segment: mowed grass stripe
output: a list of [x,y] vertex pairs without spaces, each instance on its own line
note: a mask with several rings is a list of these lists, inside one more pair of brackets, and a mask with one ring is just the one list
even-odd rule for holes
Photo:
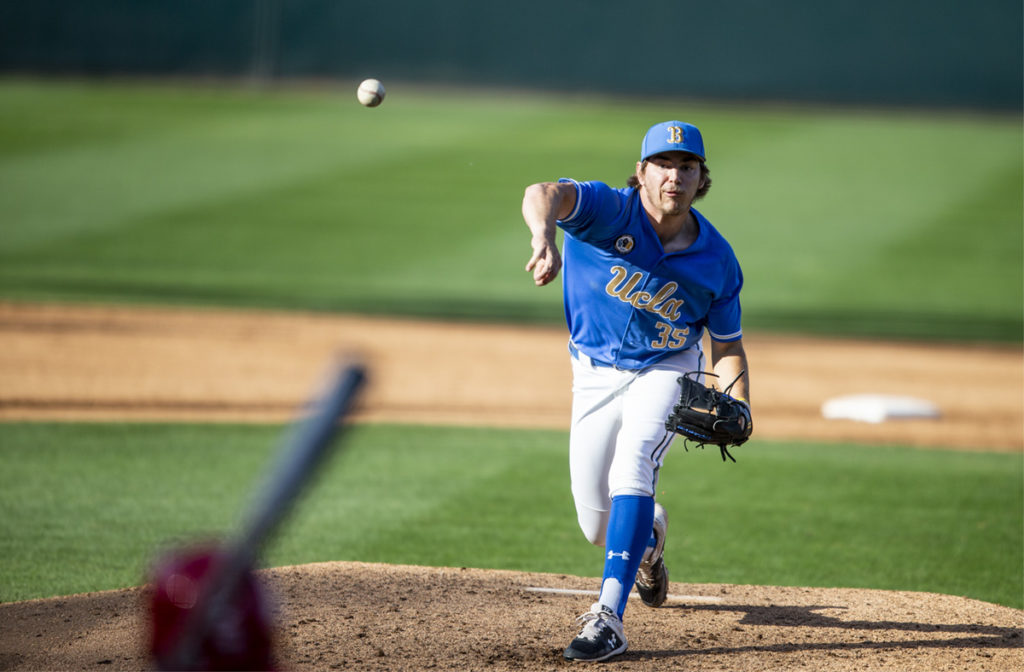
[[[716,451],[685,450],[677,443],[662,474],[658,497],[670,511],[672,535],[665,554],[677,581],[882,588],[956,594],[1022,608],[1022,456],[847,445],[793,444],[755,441],[740,452],[738,464],[722,464]],[[5,601],[137,585],[155,550],[173,542],[230,529],[271,461],[281,428],[267,426],[55,424],[0,424],[0,549],[0,599]],[[578,531],[569,490],[565,433],[361,424],[349,433],[347,449],[328,463],[267,552],[270,565],[339,560],[516,569],[600,576],[601,554]]]
[[409,87],[391,86],[386,104],[371,110],[359,106],[345,84],[312,90],[3,81],[0,89],[0,206],[6,214],[0,245],[0,295],[23,300],[129,301],[284,307],[516,321],[561,321],[559,287],[537,290],[522,269],[530,248],[519,210],[525,185],[570,176],[622,185],[633,166],[642,129],[654,121],[683,116],[702,125],[716,185],[700,207],[735,245],[745,271],[744,308],[746,327],[925,338],[1020,340],[1024,283],[1020,252],[1022,132],[1018,117],[716,105],[666,100],[632,101]]

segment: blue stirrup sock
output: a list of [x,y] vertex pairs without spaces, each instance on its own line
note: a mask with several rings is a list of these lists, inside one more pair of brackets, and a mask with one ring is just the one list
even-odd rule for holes
[[615,610],[621,620],[635,580],[637,571],[652,536],[655,500],[652,496],[620,495],[612,499],[606,538],[604,571],[601,590],[598,602]]

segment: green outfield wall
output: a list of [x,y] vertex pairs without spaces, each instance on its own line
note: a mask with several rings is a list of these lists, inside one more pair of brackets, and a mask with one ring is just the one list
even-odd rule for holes
[[60,0],[1,0],[0,5],[0,72],[20,74],[149,75],[279,78],[358,78],[372,75],[388,81],[415,81],[715,99],[777,100],[1020,110],[1022,98],[1022,3],[1018,0],[861,0],[857,1],[735,0],[724,2],[585,0],[494,2],[480,0],[413,1],[409,0]]

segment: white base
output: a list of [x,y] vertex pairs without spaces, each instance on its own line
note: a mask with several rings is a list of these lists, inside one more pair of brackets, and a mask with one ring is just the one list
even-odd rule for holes
[[941,416],[939,409],[934,403],[925,400],[902,396],[871,394],[862,394],[829,399],[822,406],[822,416],[827,419],[845,419],[871,423],[879,423],[894,419],[933,419]]

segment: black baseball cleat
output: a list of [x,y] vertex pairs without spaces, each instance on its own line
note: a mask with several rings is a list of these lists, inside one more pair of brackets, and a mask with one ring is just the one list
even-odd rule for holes
[[580,632],[563,653],[565,659],[576,661],[601,662],[626,651],[628,645],[623,629],[622,623],[614,611],[596,602],[590,610],[577,618],[582,625]]
[[667,514],[663,506],[656,503],[653,530],[656,541],[656,545],[646,554],[637,572],[635,586],[643,604],[649,607],[660,607],[666,600],[669,581],[668,576],[668,571],[663,562],[663,555],[667,526]]

